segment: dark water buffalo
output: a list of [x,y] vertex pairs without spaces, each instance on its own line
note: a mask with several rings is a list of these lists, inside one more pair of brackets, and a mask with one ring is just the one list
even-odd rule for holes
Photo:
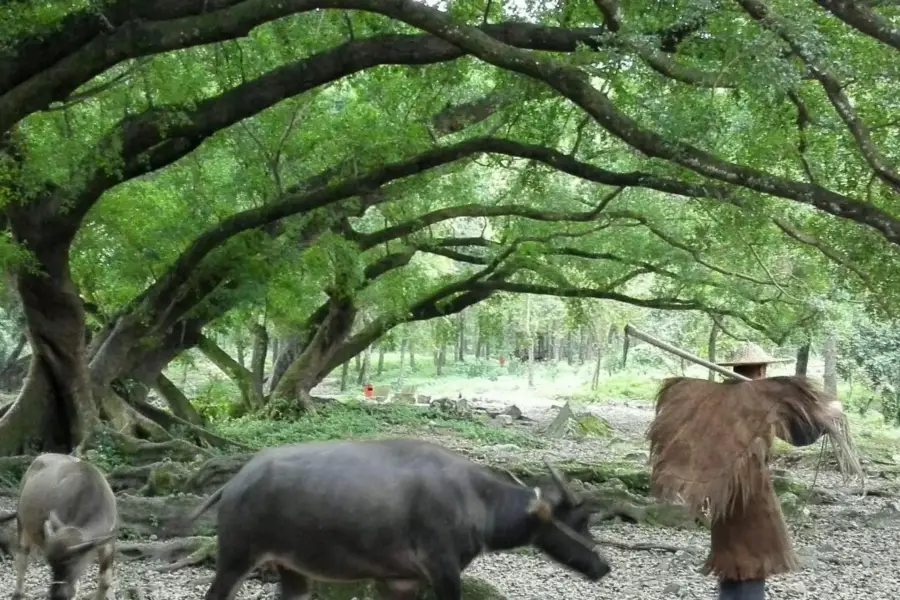
[[432,586],[438,600],[460,600],[461,573],[480,553],[534,545],[561,564],[597,582],[611,571],[608,562],[597,552],[588,528],[588,510],[566,487],[560,475],[551,467],[552,485],[533,489],[496,475],[489,470],[430,442],[400,440],[311,442],[262,450],[188,518],[192,521],[219,502],[217,572],[205,600],[231,600],[245,575],[265,562],[277,567],[283,600],[297,600],[308,595],[310,580],[338,582],[369,580],[384,582],[390,599],[413,598],[423,584]]
[[17,511],[0,517],[0,522],[16,519],[18,527],[18,546],[15,563],[16,585],[12,600],[23,599],[24,580],[31,551],[35,546],[42,551],[51,569],[50,600],[70,600],[76,596],[79,578],[92,559],[95,549],[99,564],[97,600],[102,600],[111,593],[117,524],[116,499],[103,474],[91,464],[67,455],[47,453],[36,457],[23,477]]

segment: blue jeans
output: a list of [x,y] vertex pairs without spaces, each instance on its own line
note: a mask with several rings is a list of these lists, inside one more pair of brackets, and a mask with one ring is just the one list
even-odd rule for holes
[[718,600],[765,600],[765,580],[745,580],[739,581],[724,579],[719,584],[719,589]]

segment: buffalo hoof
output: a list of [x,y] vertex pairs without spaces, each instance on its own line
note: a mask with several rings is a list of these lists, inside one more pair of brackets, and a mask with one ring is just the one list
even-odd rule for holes
[[25,597],[24,593],[20,592],[14,592],[12,595],[11,600],[24,600]]

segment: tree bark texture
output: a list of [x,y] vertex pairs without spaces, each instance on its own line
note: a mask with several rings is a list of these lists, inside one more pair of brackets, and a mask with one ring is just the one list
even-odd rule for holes
[[797,352],[795,375],[800,376],[805,376],[807,375],[811,344],[808,340],[806,343],[800,346]]
[[[717,341],[719,330],[718,325],[714,320],[711,325],[708,341],[708,360],[711,364],[716,362],[717,346]],[[715,371],[710,370],[708,374],[708,381],[715,381]]]
[[265,375],[265,370],[269,339],[268,332],[264,324],[255,323],[252,328],[253,344],[251,355],[250,371],[253,394],[263,399],[264,389],[263,383]]
[[69,258],[69,248],[74,231],[65,223],[44,213],[51,209],[43,198],[34,202],[11,207],[7,210],[16,240],[33,253],[38,265],[38,272],[22,268],[16,274],[16,282],[23,309],[32,351],[32,358],[24,385],[15,402],[0,420],[0,455],[8,455],[30,449],[68,451],[91,436],[94,428],[99,422],[99,412],[92,396],[85,346],[85,318],[83,302],[71,277]]

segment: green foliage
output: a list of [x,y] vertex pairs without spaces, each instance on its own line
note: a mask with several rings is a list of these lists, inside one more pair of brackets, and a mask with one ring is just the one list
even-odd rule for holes
[[[854,376],[861,378],[877,393],[880,400],[882,414],[885,420],[900,426],[900,323],[873,323],[869,321],[860,321],[853,332],[844,341],[841,348],[841,360],[838,364],[841,375],[848,379]],[[871,402],[864,397],[862,401],[868,406]]]

